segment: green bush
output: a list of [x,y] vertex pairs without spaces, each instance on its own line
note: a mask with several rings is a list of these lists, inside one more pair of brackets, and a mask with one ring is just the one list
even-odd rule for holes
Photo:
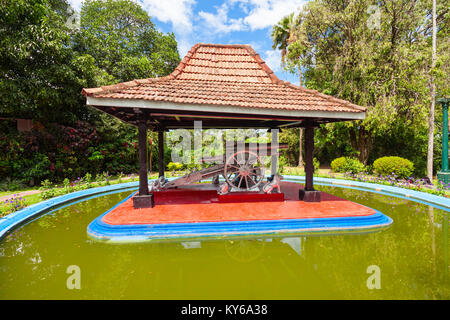
[[354,174],[359,173],[365,171],[365,167],[363,163],[362,163],[358,160],[354,158],[346,157],[339,157],[341,158],[337,158],[331,162],[331,168],[333,172],[337,172],[344,173],[349,172]]
[[39,188],[42,192],[41,193],[41,198],[44,200],[54,197],[56,194],[56,190],[51,182],[47,179],[41,182],[41,187]]
[[90,184],[93,180],[92,175],[90,173],[86,173],[86,174],[83,179],[86,183]]
[[331,163],[331,168],[333,172],[345,172],[344,169],[343,169],[346,162],[347,157],[341,157],[334,159]]
[[7,177],[6,179],[0,182],[0,191],[14,191],[18,190],[23,189],[27,186],[19,180],[12,180],[11,178]]
[[[278,159],[278,172],[280,173],[284,173],[288,166],[288,162],[285,156],[284,155],[280,155]],[[271,167],[271,160],[270,163],[268,166],[269,167]]]
[[167,169],[170,171],[178,171],[183,169],[183,164],[175,162],[169,162],[167,166]]
[[389,157],[382,157],[375,160],[373,164],[374,172],[381,175],[397,175],[398,178],[402,179],[410,177],[414,170],[414,164],[410,161],[404,158],[399,157],[395,156]]
[[317,174],[319,174],[319,170],[320,164],[319,160],[317,158],[313,158],[314,173]]

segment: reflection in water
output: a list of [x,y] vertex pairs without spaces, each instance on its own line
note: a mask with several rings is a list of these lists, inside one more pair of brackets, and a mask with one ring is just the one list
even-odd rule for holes
[[300,237],[294,237],[292,238],[285,238],[281,240],[282,243],[286,243],[287,244],[300,256],[301,256],[301,245],[302,241]]
[[435,261],[436,257],[436,249],[435,242],[434,221],[434,208],[430,206],[429,207],[429,214],[430,222],[431,240],[431,246],[434,259]]
[[263,254],[265,246],[265,241],[262,239],[256,239],[254,240],[230,240],[224,242],[225,246],[225,250],[229,257],[236,261],[241,262],[250,262],[255,260],[259,258]]
[[[96,217],[124,198],[128,193],[115,194],[78,203],[51,213],[14,231],[0,243],[0,299],[24,298],[97,299],[342,299],[450,299],[450,284],[448,278],[448,213],[416,203],[354,190],[324,187],[325,191],[360,203],[381,211],[394,219],[394,225],[386,230],[368,234],[316,235],[280,235],[265,238],[208,240],[200,239],[171,242],[127,244],[115,245],[93,241],[86,236],[87,225]],[[81,271],[81,290],[69,290],[66,286],[67,275],[66,270],[69,265],[78,265]],[[368,275],[366,271],[371,264],[381,267],[381,290],[369,290],[366,285]]]
[[181,245],[186,249],[201,248],[201,242],[199,241],[190,241],[188,242],[181,242]]

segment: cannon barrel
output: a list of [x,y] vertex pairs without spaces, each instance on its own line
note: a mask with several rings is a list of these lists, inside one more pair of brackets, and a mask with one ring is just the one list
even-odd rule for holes
[[[284,143],[277,146],[273,146],[270,144],[265,145],[266,149],[265,155],[262,151],[260,146],[256,144],[245,143],[244,149],[243,147],[242,149],[243,143],[239,145],[234,141],[233,150],[227,150],[227,155],[232,154],[237,151],[243,150],[253,151],[259,155],[263,155],[270,156],[277,153],[279,149],[288,149],[288,144]],[[202,158],[202,162],[216,162],[222,160],[225,164],[226,160],[223,154],[211,157],[206,157]],[[227,147],[232,143],[227,142],[225,145]]]

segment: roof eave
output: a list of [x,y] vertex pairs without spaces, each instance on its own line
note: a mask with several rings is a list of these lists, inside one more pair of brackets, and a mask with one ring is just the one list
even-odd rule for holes
[[305,110],[272,109],[266,108],[248,108],[240,106],[226,105],[196,104],[186,104],[169,102],[132,99],[122,99],[98,98],[91,96],[87,96],[87,105],[108,107],[125,108],[135,108],[159,110],[167,110],[204,112],[228,114],[233,114],[238,113],[242,114],[276,116],[293,117],[337,119],[348,120],[364,120],[367,112],[360,110],[355,112],[335,111]]

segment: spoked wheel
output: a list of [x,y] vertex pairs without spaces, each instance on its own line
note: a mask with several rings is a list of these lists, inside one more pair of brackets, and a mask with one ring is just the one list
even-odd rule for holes
[[224,176],[228,184],[233,187],[244,191],[258,187],[264,179],[264,165],[256,153],[246,150],[237,152],[228,159],[225,165],[224,172]]

